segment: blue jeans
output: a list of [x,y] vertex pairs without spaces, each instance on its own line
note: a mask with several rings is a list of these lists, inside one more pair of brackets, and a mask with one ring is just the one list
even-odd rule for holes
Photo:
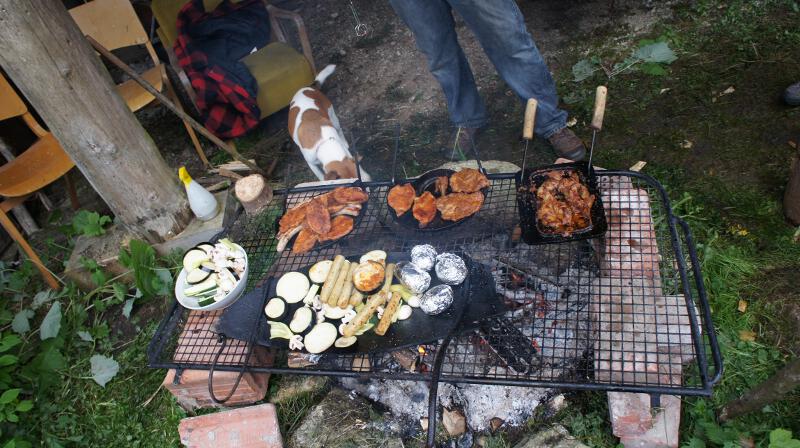
[[487,121],[486,108],[477,90],[471,69],[457,38],[452,11],[456,10],[477,38],[496,69],[505,81],[524,102],[530,97],[538,99],[535,132],[546,139],[566,126],[567,113],[558,108],[558,99],[554,81],[525,24],[523,16],[514,0],[390,0],[392,7],[413,32],[418,48],[426,55],[430,71],[439,82],[446,97],[451,120],[457,126],[475,128],[485,125]]

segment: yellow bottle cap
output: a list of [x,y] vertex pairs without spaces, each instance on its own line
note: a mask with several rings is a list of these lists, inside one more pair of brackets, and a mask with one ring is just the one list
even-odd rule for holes
[[185,167],[181,166],[178,173],[180,179],[184,184],[188,186],[192,179]]

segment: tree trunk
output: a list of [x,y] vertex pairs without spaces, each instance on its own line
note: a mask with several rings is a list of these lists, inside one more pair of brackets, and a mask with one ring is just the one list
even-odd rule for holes
[[153,243],[159,242],[183,229],[190,218],[187,202],[177,180],[177,174],[167,166],[154,143],[117,93],[110,76],[70,16],[60,0],[0,0],[0,64],[37,111],[80,170],[124,225],[135,234]]
[[784,211],[787,218],[795,225],[800,225],[800,152],[794,159],[784,198]]
[[794,389],[800,385],[800,357],[790,362],[777,372],[770,378],[746,393],[741,397],[725,405],[720,414],[720,420],[727,421],[743,415],[753,411],[760,410],[766,405],[779,400],[783,398]]

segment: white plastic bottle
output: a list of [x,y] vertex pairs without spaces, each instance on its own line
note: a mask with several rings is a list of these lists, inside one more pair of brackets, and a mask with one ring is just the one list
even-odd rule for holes
[[218,204],[214,195],[209,192],[191,178],[186,168],[182,166],[179,170],[179,178],[183,183],[186,190],[190,208],[197,218],[203,221],[207,221],[215,217],[218,212]]

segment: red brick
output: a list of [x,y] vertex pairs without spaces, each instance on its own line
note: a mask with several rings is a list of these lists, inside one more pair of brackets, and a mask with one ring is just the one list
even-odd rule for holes
[[670,395],[661,395],[661,408],[653,410],[649,404],[649,396],[645,394],[619,393],[609,392],[608,397],[613,429],[613,433],[620,438],[620,442],[627,448],[677,448],[679,440],[680,413],[681,403],[680,398]]
[[[184,409],[191,410],[200,408],[236,406],[250,404],[263,400],[267,392],[270,374],[266,373],[245,373],[232,397],[223,404],[214,403],[208,391],[209,370],[184,370],[181,375],[179,384],[174,384],[176,370],[170,369],[163,382],[164,387],[173,394],[178,402]],[[238,372],[220,371],[215,371],[213,385],[216,398],[224,398],[229,394],[239,374]],[[256,347],[253,356],[257,359],[259,364],[266,365],[270,364],[273,358],[273,352],[263,347]]]
[[282,448],[283,444],[275,406],[271,403],[247,407],[196,417],[186,418],[179,423],[179,432],[182,444],[187,447],[194,448]]

